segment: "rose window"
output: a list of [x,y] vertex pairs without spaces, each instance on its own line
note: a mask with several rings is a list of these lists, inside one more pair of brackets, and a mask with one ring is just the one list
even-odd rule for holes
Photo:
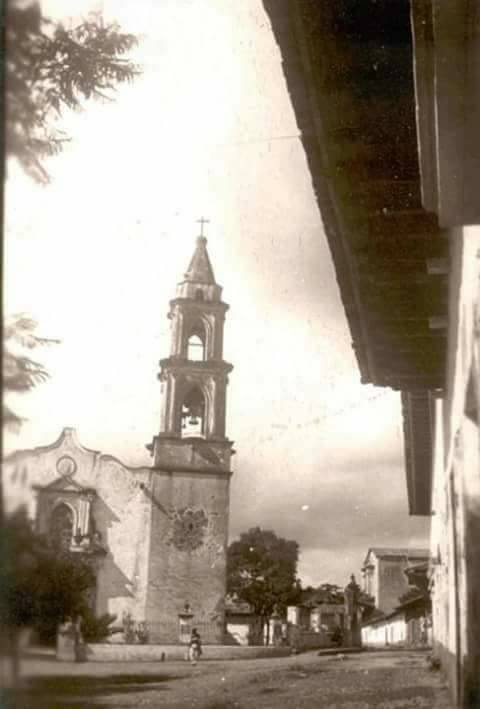
[[186,508],[178,511],[174,514],[173,523],[172,542],[176,548],[182,551],[191,551],[197,549],[203,544],[205,532],[208,522],[207,515],[203,509],[195,510],[190,508]]

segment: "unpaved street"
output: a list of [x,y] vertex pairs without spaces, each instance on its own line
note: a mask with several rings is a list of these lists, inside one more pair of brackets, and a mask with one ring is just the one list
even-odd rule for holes
[[319,657],[315,652],[289,658],[220,662],[204,662],[192,668],[185,663],[73,664],[57,663],[50,659],[27,660],[24,664],[23,688],[17,692],[5,691],[0,705],[4,709],[81,709],[105,707],[167,707],[173,709],[192,707],[199,709],[278,709],[303,709],[314,707],[321,709],[408,709],[416,707],[424,709],[449,709],[450,705],[440,675],[428,669],[425,652],[387,651],[352,655]]

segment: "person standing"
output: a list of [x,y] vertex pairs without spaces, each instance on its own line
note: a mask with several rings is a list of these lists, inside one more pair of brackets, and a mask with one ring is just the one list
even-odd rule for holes
[[192,630],[189,647],[189,659],[193,666],[197,661],[200,657],[202,653],[201,638],[199,633],[195,627]]

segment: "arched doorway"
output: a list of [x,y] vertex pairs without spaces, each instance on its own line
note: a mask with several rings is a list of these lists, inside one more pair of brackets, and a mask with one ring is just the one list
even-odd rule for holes
[[66,503],[61,503],[54,508],[50,518],[49,529],[49,538],[52,544],[58,549],[67,550],[71,547],[74,531],[74,515],[72,510]]

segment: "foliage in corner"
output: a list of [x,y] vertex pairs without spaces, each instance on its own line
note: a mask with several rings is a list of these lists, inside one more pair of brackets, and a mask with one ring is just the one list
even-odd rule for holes
[[[24,314],[17,314],[7,319],[4,325],[3,356],[3,367],[2,372],[4,394],[28,392],[39,384],[46,381],[50,376],[43,365],[29,355],[38,347],[58,342],[58,340],[48,339],[40,336],[36,333],[37,323],[30,317]],[[13,428],[20,425],[22,420],[11,408],[4,395],[3,402],[3,422],[6,427]]]
[[95,574],[90,565],[77,554],[68,551],[62,552],[48,544],[47,540],[33,531],[25,510],[21,509],[5,520],[1,542],[2,563],[0,567],[0,626],[16,630],[26,627],[35,627],[44,639],[52,640],[57,626],[68,617],[83,616],[88,606],[87,593],[95,586]]
[[89,19],[69,29],[42,16],[39,1],[12,0],[9,4],[7,19],[6,38],[7,57],[5,82],[6,90],[6,154],[16,158],[28,174],[40,183],[48,184],[49,176],[43,163],[45,157],[58,153],[69,138],[58,126],[58,121],[65,109],[78,110],[84,101],[93,98],[109,101],[113,100],[113,92],[118,84],[132,81],[140,72],[139,68],[129,60],[127,54],[137,45],[137,38],[131,34],[121,32],[117,24],[103,24],[101,20]]

